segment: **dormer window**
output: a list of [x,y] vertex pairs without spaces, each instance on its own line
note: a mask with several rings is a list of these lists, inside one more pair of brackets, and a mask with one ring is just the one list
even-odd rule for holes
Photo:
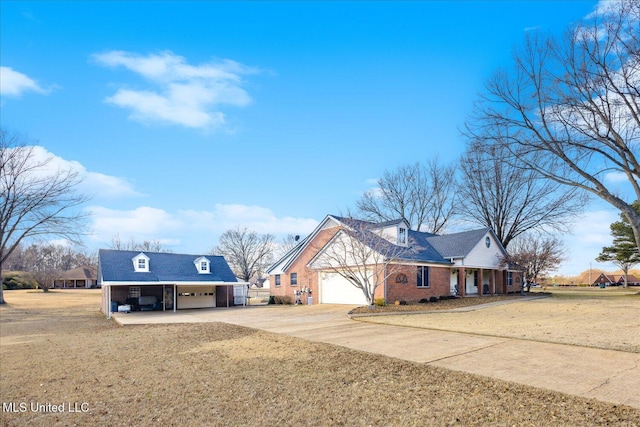
[[407,241],[407,229],[404,227],[399,227],[398,232],[398,244],[402,245],[406,245]]
[[142,252],[136,256],[132,259],[134,270],[136,272],[149,272],[149,257],[144,254]]
[[210,261],[205,257],[198,257],[194,262],[194,264],[199,274],[209,274],[210,272]]

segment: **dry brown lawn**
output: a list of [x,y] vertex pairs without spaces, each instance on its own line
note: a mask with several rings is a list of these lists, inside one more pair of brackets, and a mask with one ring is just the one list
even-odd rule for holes
[[[636,288],[548,288],[543,291],[551,297],[532,301],[511,303],[483,308],[463,313],[445,312],[449,309],[475,304],[479,302],[514,301],[521,299],[520,295],[476,298],[464,298],[414,306],[400,306],[396,316],[382,316],[360,317],[359,320],[377,323],[505,337],[617,350],[640,353],[640,289]],[[403,314],[412,310],[429,310],[428,314]],[[386,312],[392,312],[399,307],[389,307]]]
[[[105,319],[98,311],[100,298],[99,291],[85,290],[48,292],[5,291],[8,304],[0,307],[0,392],[3,405],[2,426],[100,425],[165,425],[256,426],[272,425],[311,426],[377,426],[476,425],[534,426],[543,425],[640,425],[640,410],[433,367],[221,323],[135,326],[122,327]],[[52,412],[60,403],[64,412]],[[11,401],[18,412],[8,411]]]

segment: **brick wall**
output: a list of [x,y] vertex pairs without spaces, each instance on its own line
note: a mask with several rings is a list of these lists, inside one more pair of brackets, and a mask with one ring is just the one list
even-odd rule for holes
[[[450,284],[451,268],[429,266],[429,287],[417,287],[417,267],[413,265],[399,267],[393,272],[387,280],[387,296],[386,300],[387,304],[393,304],[395,300],[410,302],[417,302],[422,299],[428,299],[433,296],[437,297],[450,295]],[[407,278],[407,283],[403,283],[404,277],[398,275],[403,275]]]
[[[314,304],[319,303],[318,279],[318,273],[307,267],[306,267],[311,259],[338,231],[340,227],[335,227],[325,230],[321,230],[307,246],[294,262],[287,270],[286,274],[280,274],[280,286],[275,286],[276,280],[275,275],[269,275],[270,287],[270,294],[276,296],[289,296],[294,303],[294,290],[301,290],[306,287],[312,290],[308,296],[313,297]],[[297,286],[291,286],[291,273],[297,273]],[[304,299],[303,303],[308,302]],[[303,298],[307,297],[306,293]]]

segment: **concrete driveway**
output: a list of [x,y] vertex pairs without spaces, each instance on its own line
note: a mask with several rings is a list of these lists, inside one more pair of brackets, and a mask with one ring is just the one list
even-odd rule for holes
[[114,313],[114,319],[122,325],[143,324],[222,322],[249,327],[397,358],[495,378],[614,403],[627,405],[640,409],[640,354],[559,344],[553,344],[522,340],[367,323],[351,319],[346,315],[353,306],[334,305],[296,306],[258,306],[161,312]]

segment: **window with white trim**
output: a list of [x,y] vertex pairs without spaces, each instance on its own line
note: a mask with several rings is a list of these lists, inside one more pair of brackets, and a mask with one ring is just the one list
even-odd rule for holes
[[429,281],[429,267],[427,266],[418,266],[417,269],[417,287],[422,288],[427,288],[430,286]]
[[209,259],[203,256],[200,257],[194,260],[194,264],[199,274],[209,274],[210,272],[210,263]]
[[292,286],[297,286],[297,273],[291,273],[290,278],[291,283],[289,284]]
[[141,252],[141,253],[137,255],[133,258],[132,259],[134,270],[136,272],[149,272],[149,260],[150,260],[148,256]]
[[398,234],[398,244],[404,245],[407,241],[407,229],[404,227],[399,227]]

